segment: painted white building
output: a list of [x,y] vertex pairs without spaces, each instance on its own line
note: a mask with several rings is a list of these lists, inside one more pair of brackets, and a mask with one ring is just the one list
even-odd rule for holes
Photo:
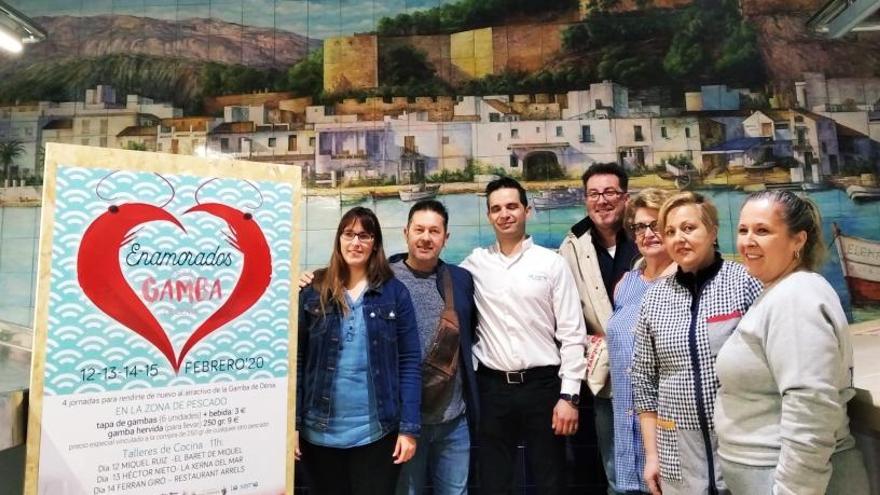
[[30,176],[38,172],[37,163],[41,141],[41,129],[47,120],[39,104],[31,106],[22,106],[0,107],[0,142],[7,142],[16,141],[22,144],[23,153],[14,158],[10,168],[11,177],[20,176]]
[[386,117],[386,121],[390,126],[393,150],[388,156],[400,155],[401,169],[397,175],[398,181],[411,182],[444,171],[459,171],[465,169],[473,155],[473,135],[470,122],[433,122],[428,120],[426,112],[405,113],[396,118]]
[[613,119],[596,119],[574,120],[534,120],[505,123],[471,123],[473,138],[473,158],[480,166],[501,168],[510,174],[530,178],[541,178],[528,172],[529,166],[537,162],[553,160],[560,165],[565,175],[572,178],[580,176],[586,168],[595,163],[616,162],[618,157]]
[[157,151],[174,154],[206,156],[208,147],[209,133],[222,122],[218,118],[199,116],[187,117],[166,118],[161,120],[157,130]]
[[333,172],[347,182],[362,180],[379,180],[393,176],[397,177],[400,160],[399,152],[394,143],[390,122],[365,121],[356,122],[324,123],[314,124],[316,139],[314,172],[318,174],[327,174]]
[[267,110],[265,105],[260,104],[256,105],[242,105],[224,106],[223,122],[253,122],[257,125],[263,125],[267,123]]
[[[262,104],[257,105],[233,105],[224,107],[224,118],[214,120],[207,117],[200,117],[206,121],[198,129],[203,133],[207,127],[207,136],[204,154],[209,155],[223,154],[246,160],[292,164],[304,167],[307,174],[314,172],[317,137],[313,124],[282,122],[275,121],[282,115]],[[314,114],[323,113],[325,106],[310,107]],[[186,127],[187,119],[181,119]]]
[[707,111],[705,112],[739,110],[742,106],[742,100],[753,96],[751,92],[747,89],[741,88],[729,88],[725,85],[703,85],[699,92],[689,92],[685,93],[685,102],[687,111]]
[[798,106],[811,111],[832,113],[857,110],[866,111],[880,110],[880,78],[835,78],[827,79],[823,73],[805,72],[803,81],[795,82],[795,90]]
[[828,79],[821,73],[806,72],[803,81],[795,82],[795,91],[798,107],[805,109],[830,118],[836,122],[870,137],[874,141],[880,144],[880,78],[834,78]]
[[[106,85],[99,85],[95,88],[87,89],[82,101],[55,102],[43,101],[31,104],[0,107],[0,140],[17,140],[23,143],[25,152],[15,160],[19,175],[32,175],[42,169],[42,150],[47,142],[58,142],[109,147],[123,147],[117,137],[128,127],[154,125],[158,119],[182,115],[182,110],[167,103],[157,103],[150,99],[137,95],[127,95],[124,103],[117,103],[115,89]],[[59,119],[63,121],[56,125],[51,123]],[[47,136],[42,132],[49,126]]]
[[602,81],[604,82],[591,84],[589,90],[571,91],[567,92],[567,107],[562,113],[562,119],[582,118],[588,116],[604,115],[611,116],[627,116],[630,112],[629,92],[626,87],[610,81]]
[[631,170],[659,166],[662,160],[685,154],[696,163],[700,160],[699,122],[696,117],[632,117],[628,118],[599,118],[568,120],[522,121],[511,123],[472,123],[474,138],[473,156],[480,164],[504,168],[507,172],[535,179],[527,171],[532,159],[553,154],[567,177],[578,177],[590,166],[597,163],[616,162]]
[[839,170],[839,155],[836,126],[832,119],[807,111],[757,111],[743,121],[744,136],[751,138],[760,138],[766,141],[762,153],[755,156],[754,160],[774,160],[790,157],[796,161],[793,165],[792,178],[812,182],[819,182],[826,176]]
[[697,169],[701,169],[702,159],[701,153],[700,126],[699,119],[694,116],[682,116],[678,117],[655,117],[650,119],[651,127],[651,143],[646,167],[659,166],[663,160],[681,156],[685,156],[690,159]]
[[460,96],[453,108],[453,121],[500,122],[514,122],[520,120],[520,116],[511,105],[510,97],[506,95],[489,95],[485,96]]
[[122,130],[116,137],[116,141],[119,147],[126,149],[136,149],[146,151],[157,151],[157,139],[159,131],[159,126],[153,125],[151,126],[130,126]]
[[357,115],[352,114],[340,115],[335,115],[333,106],[307,106],[306,109],[305,121],[309,124],[322,124],[345,123],[350,123],[357,122]]
[[[0,107],[0,140],[8,141],[15,140],[22,144],[24,152],[13,161],[13,168],[20,176],[26,176],[42,172],[42,148],[45,141],[42,136],[42,129],[53,120],[61,118],[67,119],[83,110],[83,102],[43,102],[38,103]],[[73,121],[63,123],[65,127]],[[66,136],[68,132],[61,133]]]

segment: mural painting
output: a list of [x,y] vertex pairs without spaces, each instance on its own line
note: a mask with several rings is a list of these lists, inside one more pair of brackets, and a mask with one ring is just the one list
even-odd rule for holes
[[450,208],[452,237],[443,258],[458,263],[475,245],[493,242],[480,192],[494,176],[511,175],[524,181],[535,209],[528,229],[540,244],[556,248],[569,227],[584,216],[579,177],[593,163],[617,162],[630,172],[632,191],[649,186],[698,190],[712,196],[722,215],[721,250],[734,258],[735,222],[746,193],[767,188],[790,188],[812,197],[822,208],[831,256],[824,270],[857,321],[880,316],[880,183],[880,34],[860,31],[835,40],[813,28],[825,0],[202,0],[108,0],[73,4],[57,0],[9,2],[46,28],[49,38],[15,57],[0,55],[0,157],[4,179],[39,184],[46,142],[59,142],[211,157],[220,155],[301,166],[306,190],[302,267],[316,268],[328,262],[333,227],[346,209],[355,204],[375,207],[387,231],[390,251],[405,249],[401,231],[411,200],[435,196]]

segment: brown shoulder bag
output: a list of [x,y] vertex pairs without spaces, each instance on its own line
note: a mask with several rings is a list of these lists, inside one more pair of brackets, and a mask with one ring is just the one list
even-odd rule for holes
[[426,353],[422,368],[422,401],[421,410],[423,414],[430,414],[437,413],[446,406],[454,388],[454,378],[458,367],[460,344],[460,329],[458,317],[454,307],[453,287],[451,278],[448,269],[443,268],[440,273],[443,282],[445,307],[441,315],[434,338]]

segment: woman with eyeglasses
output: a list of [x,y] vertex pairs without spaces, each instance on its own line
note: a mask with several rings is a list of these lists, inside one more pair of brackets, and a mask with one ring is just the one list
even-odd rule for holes
[[716,366],[721,385],[714,410],[724,477],[735,495],[761,493],[809,495],[836,494],[864,495],[870,492],[863,459],[850,432],[846,403],[855,396],[852,380],[853,352],[846,316],[834,288],[817,272],[825,257],[821,217],[817,205],[788,191],[767,191],[749,195],[741,211],[736,245],[749,272],[766,285],[762,295],[749,310],[719,354]]
[[699,193],[686,192],[670,197],[661,207],[658,218],[665,248],[678,267],[674,275],[661,280],[648,290],[644,298],[635,330],[635,348],[632,367],[632,380],[635,408],[638,413],[646,456],[644,479],[652,495],[677,495],[730,494],[721,476],[713,419],[714,405],[718,382],[715,372],[715,359],[721,347],[761,291],[762,286],[738,263],[723,260],[717,250],[718,219],[716,207]]
[[405,286],[394,277],[384,253],[380,225],[376,215],[368,208],[356,207],[347,212],[339,222],[329,266],[315,272],[314,282],[300,293],[298,341],[296,429],[299,437],[295,456],[303,462],[312,491],[321,495],[368,494],[394,494],[401,465],[413,456],[420,427],[420,347],[412,302]]
[[611,381],[614,387],[614,393],[612,397],[614,428],[614,448],[617,491],[627,493],[644,493],[649,491],[643,477],[645,458],[637,415],[633,411],[633,400],[630,370],[632,362],[634,339],[634,329],[643,297],[649,288],[665,277],[674,273],[676,266],[665,249],[657,222],[659,208],[672,192],[655,188],[646,188],[628,202],[624,217],[624,223],[632,236],[641,256],[636,262],[634,269],[624,274],[614,290],[614,311],[607,324],[606,333],[609,355]]

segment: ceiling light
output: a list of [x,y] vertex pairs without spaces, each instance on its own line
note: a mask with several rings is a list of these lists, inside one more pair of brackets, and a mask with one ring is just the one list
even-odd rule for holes
[[15,53],[21,53],[24,43],[32,43],[40,41],[46,38],[46,32],[32,20],[4,2],[0,0],[0,48]]
[[23,47],[20,37],[8,33],[6,29],[0,28],[0,49],[2,49],[14,53],[19,53],[22,51]]

